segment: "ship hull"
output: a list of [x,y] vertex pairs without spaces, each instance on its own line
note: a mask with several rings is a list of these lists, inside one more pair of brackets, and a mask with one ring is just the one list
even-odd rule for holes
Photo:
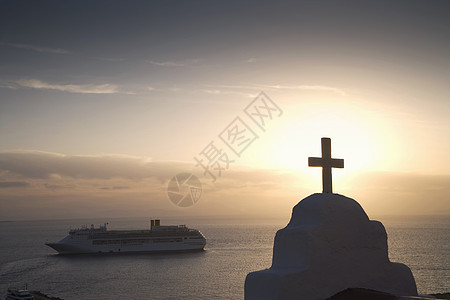
[[177,245],[160,245],[132,246],[134,247],[126,246],[101,246],[93,247],[86,245],[63,244],[61,243],[47,243],[46,245],[52,248],[60,254],[66,255],[67,254],[88,254],[101,253],[99,254],[108,253],[137,253],[160,252],[183,252],[200,251],[204,250],[204,244],[192,245],[187,245],[183,244]]

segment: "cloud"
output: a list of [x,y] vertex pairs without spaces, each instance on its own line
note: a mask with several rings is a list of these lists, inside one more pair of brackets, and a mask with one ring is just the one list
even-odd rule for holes
[[68,185],[54,184],[44,183],[44,187],[47,189],[52,190],[59,190],[70,189],[76,187],[73,185]]
[[217,88],[232,89],[238,89],[255,90],[260,91],[261,89],[262,88],[258,85],[204,85],[207,87]]
[[25,178],[40,179],[46,179],[68,177],[82,179],[101,179],[124,178],[133,180],[154,177],[162,181],[167,180],[173,176],[177,171],[181,171],[186,164],[175,162],[151,162],[148,158],[113,154],[108,154],[85,156],[78,155],[70,156],[57,153],[34,151],[11,151],[7,152],[0,152],[0,171],[6,171],[10,174],[14,174],[19,175]]
[[[70,156],[57,153],[34,151],[10,151],[8,152],[0,152],[0,180],[7,181],[35,181],[50,190],[74,188],[77,184],[96,186],[96,189],[109,190],[120,190],[131,189],[130,184],[143,180],[152,179],[160,185],[164,185],[174,176],[179,173],[188,172],[202,176],[203,170],[195,166],[195,162],[159,161],[150,161],[144,157],[105,154],[101,155],[81,156]],[[290,174],[273,172],[235,166],[234,170],[229,170],[214,187],[217,190],[224,190],[231,191],[240,186],[252,188],[264,189],[276,183],[277,187],[280,182],[289,182]],[[210,178],[204,178],[206,187],[210,184]]]
[[11,182],[0,182],[0,188],[4,188],[17,187],[25,187],[29,186],[29,183],[25,182],[20,182],[15,181]]
[[163,61],[159,62],[157,61],[149,60],[148,63],[158,66],[169,67],[179,67],[184,66],[186,65],[182,63],[178,63],[173,61]]
[[359,172],[357,173],[349,174],[343,182],[339,182],[341,191],[359,200],[366,209],[380,215],[385,214],[450,214],[448,203],[448,199],[450,199],[450,175],[429,175],[414,173],[390,172]]
[[15,90],[19,88],[18,87],[16,83],[15,85],[13,82],[4,81],[0,81],[0,88],[4,88],[11,89]]
[[212,94],[221,94],[224,92],[220,90],[202,89],[204,90],[201,90],[205,93]]
[[[201,200],[190,212],[195,215],[234,214],[253,214],[261,216],[287,216],[297,202],[311,193],[317,192],[320,188],[320,176],[312,179],[304,173],[285,170],[261,169],[233,165],[213,182],[194,162],[152,161],[145,157],[112,154],[90,155],[72,155],[35,151],[0,151],[0,206],[9,211],[8,218],[46,217],[83,217],[89,210],[93,215],[100,214],[119,216],[137,216],[161,209],[178,212],[178,208],[173,206],[167,198],[167,184],[172,177],[179,173],[190,172],[197,176],[202,183],[203,193]],[[429,175],[396,173],[352,172],[335,180],[335,191],[353,198],[360,202],[368,214],[449,214],[448,203],[450,196],[450,175]]]
[[[203,169],[195,166],[195,162],[151,161],[144,157],[105,154],[84,156],[34,151],[0,151],[0,182],[25,182],[29,184],[26,188],[0,189],[0,206],[10,213],[2,218],[12,219],[35,218],[68,218],[105,215],[112,216],[134,216],[152,213],[159,210],[169,211],[166,215],[180,214],[179,209],[170,202],[167,195],[167,185],[170,179],[177,174],[186,172],[195,174],[202,183],[204,193],[199,204],[189,211],[184,211],[183,214],[206,215],[220,212],[231,213],[245,205],[245,211],[249,211],[252,204],[257,198],[260,203],[270,202],[272,206],[276,204],[275,199],[285,196],[286,185],[294,181],[288,176],[268,171],[251,169],[237,166],[212,183],[211,178],[203,175]],[[288,203],[276,207],[285,207]],[[277,193],[273,199],[269,197]],[[260,207],[265,210],[265,206]]]
[[255,98],[257,95],[257,93],[250,93],[235,91],[224,90],[216,89],[202,89],[201,91],[204,93],[208,94],[217,95],[233,95],[242,96],[248,98]]
[[335,87],[326,86],[322,85],[294,85],[290,86],[284,85],[259,85],[262,87],[266,89],[270,89],[281,90],[285,89],[292,90],[306,90],[321,91],[332,92],[338,94],[342,96],[346,96],[347,92],[342,89]]
[[54,90],[68,92],[72,93],[91,94],[112,94],[121,93],[116,85],[110,84],[88,84],[84,85],[68,84],[58,84],[45,82],[37,79],[21,79],[15,82],[19,87],[38,89]]
[[259,90],[257,91],[266,90],[304,90],[319,91],[330,92],[335,93],[341,96],[348,96],[348,92],[345,90],[340,88],[323,85],[279,85],[257,84],[251,84],[247,85],[206,85],[204,86],[223,89],[229,89],[234,90],[238,89],[245,90]]
[[70,54],[74,54],[71,51],[59,48],[51,48],[34,45],[24,44],[14,43],[10,43],[0,42],[0,46],[1,45],[22,49],[25,49],[43,53],[61,54],[65,55]]
[[193,66],[197,65],[200,61],[199,59],[189,59],[191,60],[177,61],[163,61],[147,60],[146,62],[151,64],[154,65],[164,67],[178,67]]
[[128,186],[113,186],[111,187],[102,187],[99,189],[106,190],[127,190],[132,188]]

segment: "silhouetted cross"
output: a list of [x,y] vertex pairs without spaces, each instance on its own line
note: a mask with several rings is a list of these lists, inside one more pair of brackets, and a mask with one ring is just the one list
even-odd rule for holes
[[319,158],[315,157],[309,157],[308,159],[309,167],[322,167],[323,187],[323,193],[332,193],[332,168],[344,168],[344,159],[337,159],[331,158],[331,138],[322,138],[321,143],[322,157]]

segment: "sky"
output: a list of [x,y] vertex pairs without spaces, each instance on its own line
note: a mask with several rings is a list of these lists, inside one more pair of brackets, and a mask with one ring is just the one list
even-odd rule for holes
[[[331,137],[332,157],[345,159],[345,169],[333,169],[333,191],[356,199],[370,216],[391,215],[450,214],[450,47],[449,1],[402,1],[14,1],[0,1],[0,220],[88,218],[105,217],[223,216],[272,217],[288,218],[294,205],[306,196],[321,191],[321,168],[308,168],[308,156],[320,157],[320,137]],[[202,185],[201,197],[195,205],[181,208],[170,201],[166,186],[175,175],[186,172],[197,176]],[[215,170],[212,163],[207,173],[198,161],[207,162],[208,150],[218,150],[222,170]],[[244,128],[247,135],[230,141],[232,128]]]

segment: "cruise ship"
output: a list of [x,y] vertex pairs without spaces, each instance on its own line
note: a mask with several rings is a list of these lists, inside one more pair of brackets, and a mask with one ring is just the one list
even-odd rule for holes
[[12,289],[8,289],[7,294],[5,298],[5,300],[33,300],[34,298],[28,290]]
[[185,225],[165,226],[160,225],[160,220],[151,220],[150,230],[107,230],[107,223],[96,228],[92,225],[89,227],[84,226],[80,228],[69,231],[69,235],[56,243],[46,243],[46,245],[54,249],[60,254],[102,253],[118,253],[141,252],[155,252],[186,251],[203,250],[206,243],[206,239],[200,231],[186,227]]

